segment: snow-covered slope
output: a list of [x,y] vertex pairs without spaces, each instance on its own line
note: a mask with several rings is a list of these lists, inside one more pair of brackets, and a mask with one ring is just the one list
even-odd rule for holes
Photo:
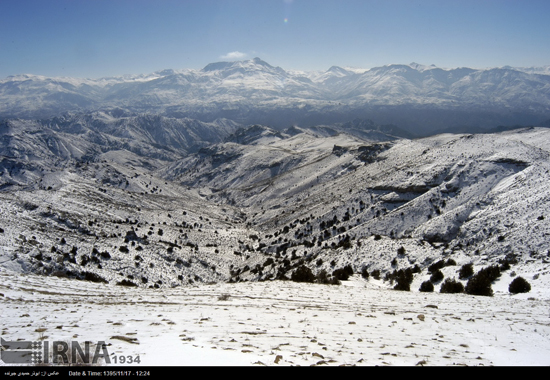
[[226,136],[235,131],[238,125],[233,122],[221,119],[210,123],[189,119],[176,119],[152,115],[122,116],[115,117],[116,110],[111,112],[99,112],[88,114],[72,114],[41,120],[30,120],[10,119],[0,123],[0,132],[2,140],[0,147],[0,167],[3,173],[0,183],[4,185],[15,183],[24,185],[32,183],[32,179],[38,179],[46,172],[55,171],[68,166],[78,165],[92,161],[101,161],[101,155],[113,151],[123,151],[135,155],[136,165],[150,168],[157,167],[162,162],[170,162],[211,143],[220,141]]
[[[0,214],[2,265],[25,272],[50,274],[150,287],[176,286],[195,282],[288,279],[303,264],[316,274],[350,266],[354,273],[378,271],[387,276],[399,269],[416,267],[415,288],[430,277],[428,267],[438,260],[452,258],[457,266],[472,263],[475,269],[508,263],[516,273],[529,273],[535,289],[549,276],[549,224],[548,189],[550,133],[548,129],[535,128],[484,135],[441,135],[415,140],[387,136],[387,141],[369,141],[349,134],[318,134],[316,130],[293,128],[282,132],[256,125],[228,136],[226,142],[210,145],[187,156],[172,146],[173,153],[153,160],[123,144],[118,149],[104,150],[79,143],[62,145],[68,149],[48,150],[47,159],[24,148],[25,134],[20,134],[16,143],[12,142],[4,158],[4,184]],[[445,277],[457,277],[458,267],[444,268]],[[27,130],[31,142],[41,133]],[[88,154],[87,159],[77,158],[74,152]]]

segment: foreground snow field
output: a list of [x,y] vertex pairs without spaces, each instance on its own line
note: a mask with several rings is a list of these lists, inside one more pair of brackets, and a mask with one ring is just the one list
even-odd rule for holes
[[321,365],[397,365],[412,366],[467,365],[471,366],[506,365],[550,365],[550,299],[544,292],[510,295],[497,290],[494,297],[433,293],[403,292],[383,288],[383,283],[354,276],[340,286],[298,283],[287,281],[225,283],[168,289],[139,289],[58,278],[22,274],[3,269],[0,273],[0,288],[2,337],[5,341],[28,340],[95,342],[105,341],[112,360],[111,364],[102,363],[104,367],[114,364],[115,357],[126,356],[138,357],[141,366],[238,365],[300,366]]

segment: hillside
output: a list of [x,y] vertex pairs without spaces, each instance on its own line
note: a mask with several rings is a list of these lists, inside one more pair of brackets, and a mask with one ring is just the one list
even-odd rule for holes
[[[321,134],[322,129],[291,129],[281,132],[257,125],[228,134],[224,141],[206,145],[195,153],[160,144],[146,146],[164,153],[154,160],[131,144],[109,151],[89,138],[57,140],[40,137],[54,132],[43,126],[37,130],[5,131],[3,141],[9,141],[3,163],[0,221],[1,265],[12,270],[145,287],[168,287],[206,282],[258,281],[289,278],[304,264],[316,275],[348,267],[355,273],[379,271],[389,287],[397,270],[414,269],[414,290],[431,275],[430,265],[444,259],[455,263],[442,269],[445,277],[458,279],[457,272],[461,265],[472,263],[475,269],[505,264],[518,274],[529,273],[533,291],[547,282],[549,254],[548,190],[550,135],[548,129],[534,128],[482,135],[441,135],[413,140],[386,135],[386,141],[371,141],[345,133]],[[43,150],[26,148],[22,141],[45,141]],[[132,144],[139,144],[139,138],[132,138]],[[57,131],[55,137],[69,132]]]

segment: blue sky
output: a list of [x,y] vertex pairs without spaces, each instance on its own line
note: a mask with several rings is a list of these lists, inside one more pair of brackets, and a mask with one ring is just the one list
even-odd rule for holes
[[416,62],[444,67],[542,66],[550,64],[550,1],[543,0],[254,0],[0,0],[0,77],[24,73],[52,76],[70,76],[95,78],[114,75],[148,73],[163,69],[201,68],[212,62],[260,57],[271,64],[285,69],[324,70],[333,65],[368,68],[387,64]]

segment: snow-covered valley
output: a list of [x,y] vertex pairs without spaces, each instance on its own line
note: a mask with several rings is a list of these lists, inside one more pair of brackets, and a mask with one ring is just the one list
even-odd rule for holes
[[[3,339],[107,341],[110,355],[138,355],[144,365],[547,365],[550,348],[550,222],[550,161],[550,130],[542,128],[528,128],[493,134],[446,134],[413,140],[379,133],[375,142],[357,133],[334,132],[327,128],[291,128],[282,132],[258,125],[241,129],[192,152],[151,144],[157,158],[150,159],[141,137],[128,139],[97,130],[92,141],[85,123],[77,132],[46,129],[22,123],[4,133],[5,151],[0,198],[0,269]],[[498,275],[491,280],[489,297],[467,291],[475,272],[498,267]],[[522,276],[531,286],[528,293],[509,293],[510,282]],[[462,291],[452,294],[441,292],[448,281],[461,283]],[[30,136],[36,144],[31,148],[21,142]],[[462,269],[470,263],[473,272],[463,276]],[[433,284],[433,291],[419,291],[427,283]]]

